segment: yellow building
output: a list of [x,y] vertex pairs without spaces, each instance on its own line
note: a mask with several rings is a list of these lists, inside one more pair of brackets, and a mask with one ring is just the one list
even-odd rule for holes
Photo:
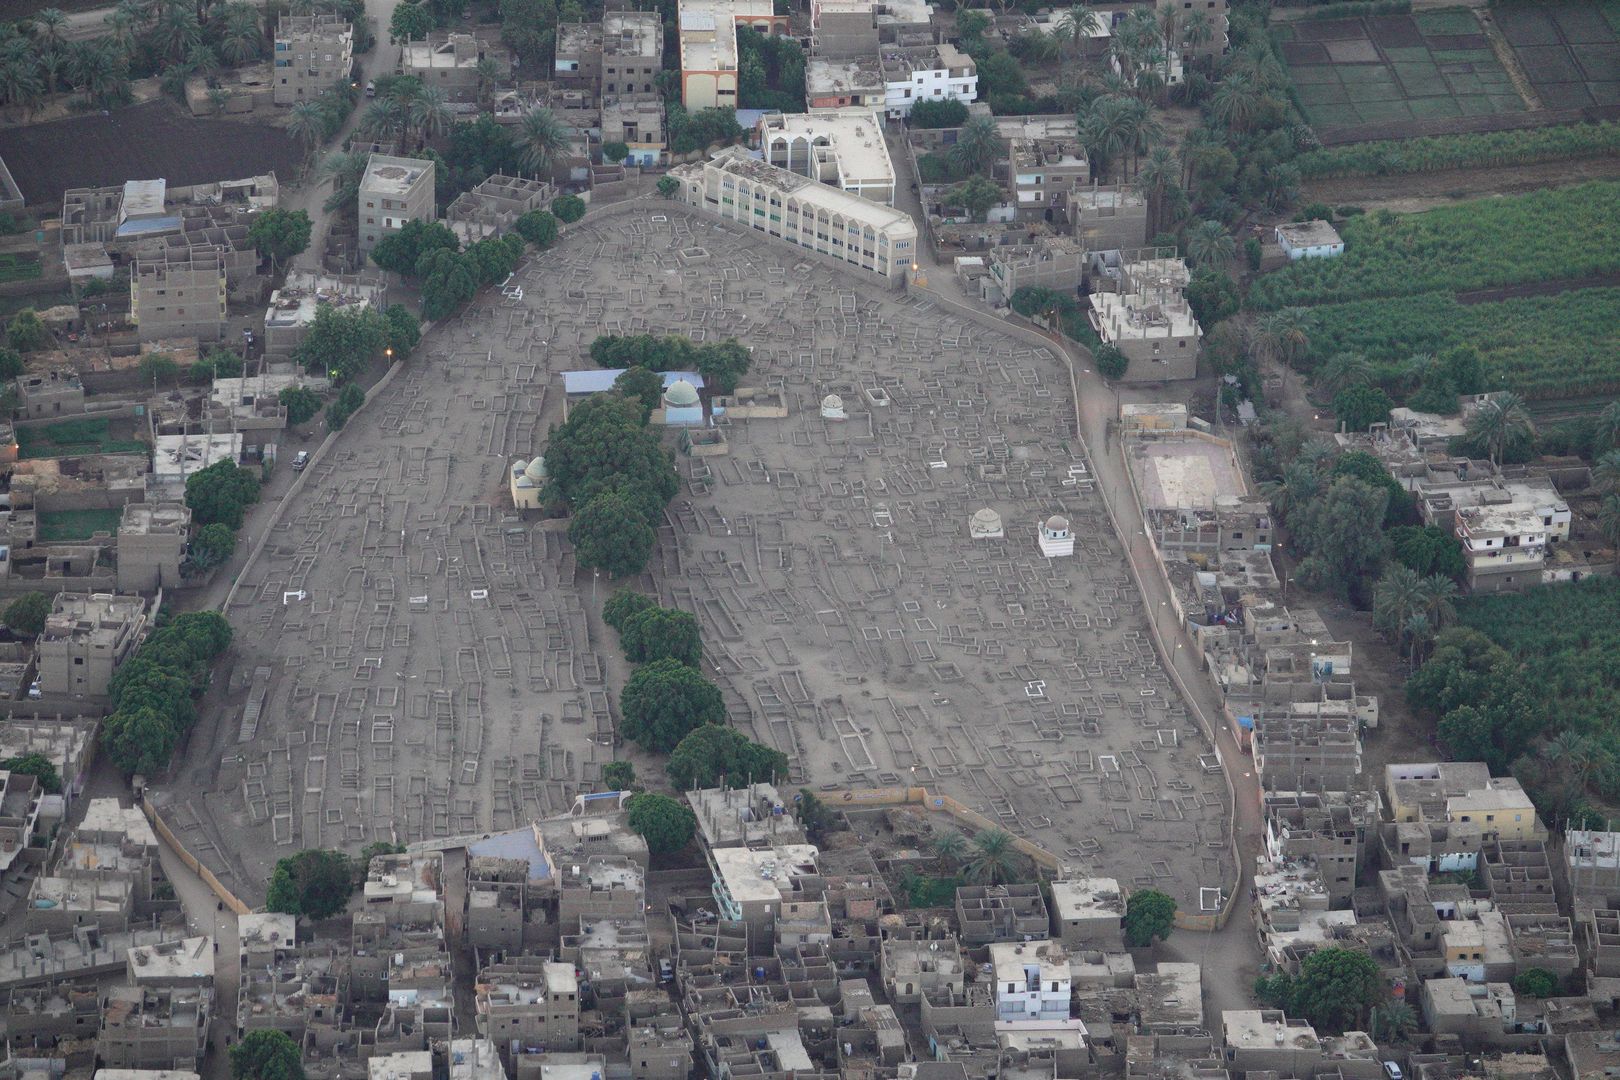
[[1394,822],[1475,823],[1485,836],[1506,840],[1541,839],[1547,834],[1537,819],[1535,808],[1517,780],[1511,777],[1490,777],[1488,767],[1478,762],[1428,763],[1386,765],[1385,795]]
[[679,0],[678,23],[683,105],[688,111],[715,107],[738,108],[738,47],[736,37],[737,27],[745,25],[764,34],[780,33],[787,29],[787,17],[776,15],[773,0]]
[[537,455],[532,461],[518,460],[511,465],[509,471],[509,488],[514,508],[519,510],[539,509],[541,505],[541,493],[546,477],[544,458]]

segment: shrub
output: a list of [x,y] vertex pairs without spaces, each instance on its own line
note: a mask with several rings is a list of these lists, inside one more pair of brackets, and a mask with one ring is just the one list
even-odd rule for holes
[[551,205],[551,212],[563,223],[574,223],[581,219],[586,211],[586,204],[578,196],[570,195],[562,195],[554,199]]
[[1105,344],[1093,351],[1098,370],[1106,379],[1115,380],[1122,378],[1127,372],[1129,364],[1128,358],[1116,346]]

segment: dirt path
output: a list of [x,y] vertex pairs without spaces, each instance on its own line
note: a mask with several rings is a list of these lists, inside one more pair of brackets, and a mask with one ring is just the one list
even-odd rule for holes
[[1398,212],[1416,212],[1482,196],[1522,194],[1551,187],[1563,187],[1591,180],[1620,178],[1620,157],[1604,157],[1574,161],[1549,162],[1531,165],[1473,169],[1383,177],[1360,177],[1307,181],[1302,185],[1301,202],[1359,206],[1368,210],[1387,209]]

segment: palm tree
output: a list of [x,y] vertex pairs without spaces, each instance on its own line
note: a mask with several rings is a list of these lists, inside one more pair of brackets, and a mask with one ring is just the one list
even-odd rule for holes
[[220,44],[220,50],[223,56],[233,64],[239,64],[258,56],[262,50],[264,39],[257,9],[247,3],[232,3],[224,10],[224,31]]
[[1163,213],[1163,202],[1167,188],[1175,182],[1178,174],[1178,166],[1172,153],[1162,145],[1155,145],[1137,170],[1135,180],[1136,187],[1147,203],[1148,235],[1154,235],[1160,230]]
[[1321,492],[1322,486],[1320,472],[1303,461],[1295,461],[1285,467],[1281,481],[1269,484],[1264,491],[1278,517],[1287,524],[1292,510],[1310,505]]
[[1177,32],[1181,25],[1183,17],[1182,9],[1173,0],[1158,7],[1157,16],[1159,33],[1164,49],[1175,49],[1179,40]]
[[1019,54],[1030,63],[1041,65],[1049,64],[1059,59],[1063,52],[1063,46],[1058,36],[1047,33],[1037,27],[1032,27],[1017,39],[1016,44]]
[[1425,647],[1434,639],[1434,629],[1427,615],[1420,612],[1409,617],[1405,625],[1403,632],[1410,645],[1410,664],[1414,669],[1418,666]]
[[31,59],[9,58],[0,63],[0,97],[8,104],[31,108],[39,102],[43,92],[43,88],[37,73],[37,64]]
[[418,90],[409,106],[410,126],[416,129],[419,142],[441,135],[448,130],[455,119],[443,90],[433,86],[424,86]]
[[966,865],[965,870],[968,879],[980,884],[993,885],[1010,881],[1015,876],[1017,855],[1012,836],[1000,829],[990,829],[976,834],[972,843],[972,854]]
[[1122,96],[1109,95],[1095,100],[1090,110],[1079,119],[1079,139],[1087,154],[1093,179],[1105,180],[1111,170],[1111,163],[1125,148],[1128,129],[1131,123],[1127,103],[1132,99]]
[[390,96],[375,99],[366,108],[357,122],[356,130],[378,141],[389,141],[399,137],[407,124],[407,113],[397,100]]
[[933,854],[943,863],[959,863],[965,854],[967,843],[962,833],[953,828],[936,836],[932,844]]
[[291,107],[287,129],[291,136],[304,144],[306,156],[313,154],[315,148],[323,139],[325,132],[325,114],[319,103],[314,101],[302,101]]
[[124,57],[110,37],[73,43],[67,65],[68,78],[73,85],[82,89],[93,99],[101,101],[120,96],[127,83],[128,77]]
[[66,41],[66,32],[68,20],[67,14],[59,8],[44,8],[33,15],[33,37],[43,47],[54,47],[63,45]]
[[1418,1021],[1415,1011],[1405,1001],[1391,1000],[1374,1007],[1369,1014],[1370,1032],[1376,1041],[1401,1042],[1418,1029]]
[[1126,148],[1131,154],[1133,174],[1139,171],[1140,156],[1154,146],[1161,148],[1165,138],[1165,128],[1147,102],[1132,98],[1126,104],[1125,109],[1129,119],[1126,131]]
[[1603,500],[1600,506],[1597,522],[1600,533],[1615,553],[1616,567],[1620,569],[1620,494],[1608,494]]
[[1160,99],[1168,87],[1167,75],[1168,61],[1166,54],[1162,50],[1153,49],[1143,54],[1141,58],[1141,66],[1136,73],[1133,85],[1138,96],[1144,101]]
[[1101,31],[1101,21],[1097,13],[1082,3],[1075,3],[1062,13],[1054,25],[1055,32],[1077,56],[1080,53],[1086,41]]
[[1605,450],[1620,446],[1620,400],[1607,404],[1600,413],[1593,429],[1592,442],[1594,449],[1601,448]]
[[1598,491],[1605,494],[1620,492],[1620,449],[1608,450],[1598,458],[1592,473],[1592,486]]
[[1441,573],[1433,573],[1422,579],[1422,590],[1423,612],[1436,632],[1445,629],[1455,622],[1457,617],[1455,602],[1459,596],[1459,590],[1455,581]]
[[1253,122],[1259,110],[1260,98],[1250,81],[1241,74],[1233,73],[1221,80],[1210,100],[1211,114],[1225,126],[1237,131],[1246,131]]
[[549,172],[568,151],[571,144],[570,129],[560,121],[549,108],[537,107],[526,114],[522,119],[518,141],[520,149],[520,164],[524,169],[537,175]]
[[213,48],[205,44],[199,44],[192,47],[187,53],[184,63],[195,74],[205,76],[216,74],[220,69],[220,61]]
[[1363,354],[1355,352],[1339,352],[1328,358],[1312,375],[1312,383],[1326,399],[1331,399],[1346,389],[1370,384],[1373,376],[1372,365]]
[[171,5],[163,11],[152,31],[152,40],[162,57],[178,60],[202,40],[202,33],[194,10],[185,6]]
[[68,64],[68,57],[65,50],[52,48],[41,51],[37,58],[37,71],[45,81],[46,93],[55,94],[66,72]]
[[1231,261],[1235,254],[1235,242],[1225,227],[1219,221],[1205,220],[1199,222],[1188,234],[1186,243],[1188,255],[1197,268],[1218,267]]
[[971,118],[960,130],[956,143],[950,148],[949,155],[951,163],[965,172],[986,174],[1002,154],[1002,142],[994,120],[985,116]]
[[478,94],[480,102],[487,103],[493,91],[507,75],[507,68],[491,56],[479,60],[476,66],[478,82]]
[[1487,449],[1493,468],[1499,468],[1503,453],[1509,445],[1519,439],[1533,436],[1535,429],[1522,397],[1513,392],[1503,392],[1491,396],[1477,408],[1468,421],[1466,431],[1469,438],[1484,445]]
[[1423,610],[1425,601],[1423,577],[1409,567],[1397,564],[1388,568],[1377,583],[1374,593],[1374,625],[1391,637],[1398,646],[1410,619]]
[[1202,48],[1214,39],[1214,27],[1205,10],[1195,10],[1185,15],[1183,25],[1183,43],[1192,49]]
[[363,152],[340,152],[329,155],[321,164],[320,175],[331,181],[333,192],[322,206],[331,213],[344,212],[357,203],[359,187],[369,161],[370,154]]

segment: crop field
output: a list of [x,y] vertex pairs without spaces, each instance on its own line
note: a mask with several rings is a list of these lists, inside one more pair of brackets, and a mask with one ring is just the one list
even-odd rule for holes
[[1476,200],[1412,215],[1369,214],[1352,218],[1340,228],[1347,249],[1341,257],[1298,261],[1257,281],[1251,290],[1250,303],[1262,309],[1358,300],[1439,291],[1449,292],[1600,276],[1620,270],[1620,182],[1594,182],[1570,188],[1542,191],[1518,197]]
[[116,534],[122,518],[122,509],[97,509],[89,510],[46,512],[37,515],[38,537],[42,542],[69,542],[89,539],[97,533]]
[[1276,28],[1277,38],[1300,101],[1313,125],[1327,129],[1369,124],[1451,119],[1523,111],[1525,104],[1502,67],[1471,10],[1459,9],[1404,15],[1302,21]]
[[1538,0],[1534,4],[1520,1],[1493,6],[1493,20],[1512,46],[1537,95],[1548,109],[1571,109],[1620,104],[1620,37],[1614,24],[1616,8],[1577,0]]
[[1586,395],[1611,396],[1620,391],[1620,288],[1595,288],[1467,305],[1444,291],[1305,308],[1303,312],[1312,355],[1321,358],[1345,351],[1362,353],[1375,362],[1400,362],[1416,354],[1436,354],[1454,345],[1471,344],[1479,351],[1486,368],[1487,388],[1510,388],[1530,398],[1556,398]]

